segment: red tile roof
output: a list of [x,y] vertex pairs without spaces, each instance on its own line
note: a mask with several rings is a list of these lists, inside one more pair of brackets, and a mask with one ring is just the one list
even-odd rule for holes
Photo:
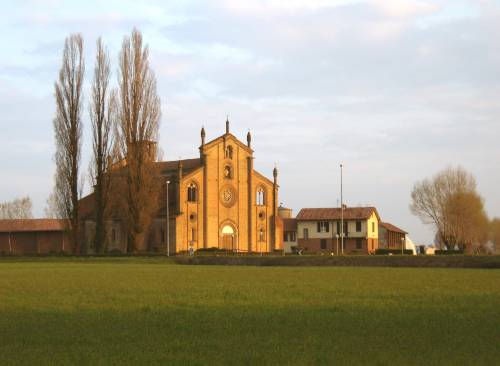
[[[299,220],[341,220],[341,208],[302,208],[295,219]],[[366,219],[370,218],[374,211],[380,221],[380,218],[377,211],[375,207],[348,207],[344,209],[344,219],[349,220]]]
[[47,231],[62,231],[66,230],[67,226],[67,221],[59,219],[10,219],[6,220],[0,220],[0,232],[24,232]]
[[297,231],[297,220],[294,218],[282,218],[283,223],[283,227],[284,231]]
[[155,162],[155,166],[160,170],[160,172],[164,174],[173,172],[176,173],[179,165],[179,160],[182,164],[183,174],[190,172],[202,166],[202,162],[200,158],[194,158],[192,159],[188,159],[169,161],[165,161]]
[[384,227],[386,230],[394,232],[402,233],[407,234],[407,232],[389,223],[385,222],[380,222],[380,226]]

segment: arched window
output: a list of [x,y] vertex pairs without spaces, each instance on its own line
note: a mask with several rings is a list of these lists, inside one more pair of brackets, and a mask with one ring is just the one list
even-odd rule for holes
[[262,228],[260,228],[259,231],[259,242],[261,242],[265,241],[265,230]]
[[225,158],[228,159],[232,159],[233,157],[233,150],[232,146],[227,146],[225,150]]
[[191,183],[188,187],[187,193],[188,195],[188,202],[197,202],[197,187],[195,183]]
[[224,177],[227,179],[231,179],[233,178],[233,174],[232,167],[230,165],[226,165],[224,168]]
[[232,235],[234,234],[234,230],[232,226],[230,225],[225,225],[222,229],[221,233],[223,234],[221,235]]
[[256,196],[256,204],[260,206],[263,205],[265,205],[265,193],[264,188],[260,187],[257,189]]

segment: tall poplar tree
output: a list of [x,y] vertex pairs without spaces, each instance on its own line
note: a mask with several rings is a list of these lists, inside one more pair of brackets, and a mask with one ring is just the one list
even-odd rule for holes
[[78,213],[78,202],[81,191],[81,185],[79,180],[82,136],[82,124],[81,117],[83,96],[82,91],[84,76],[83,40],[81,34],[71,34],[65,41],[61,68],[58,79],[55,83],[56,114],[53,121],[56,146],[55,160],[56,164],[54,198],[56,204],[70,221],[70,236],[74,253],[78,253],[80,249],[78,241],[79,220]]
[[111,163],[112,137],[112,128],[116,107],[116,100],[114,91],[109,91],[110,69],[110,63],[108,51],[103,45],[101,38],[99,38],[96,45],[96,55],[89,111],[91,121],[92,129],[93,154],[90,167],[90,174],[94,190],[95,224],[95,228],[94,245],[97,252],[101,253],[105,251],[105,216],[108,203],[109,192],[112,176],[109,171]]
[[116,132],[116,138],[127,164],[122,171],[120,181],[123,187],[120,191],[120,197],[123,202],[123,210],[121,210],[127,230],[128,244],[127,250],[130,252],[140,250],[145,250],[145,238],[150,225],[152,217],[158,206],[158,194],[159,186],[153,162],[157,160],[158,152],[157,142],[159,134],[160,114],[160,100],[157,94],[155,76],[149,65],[149,52],[148,47],[143,45],[142,34],[134,28],[130,38],[125,36],[119,58],[119,114]]

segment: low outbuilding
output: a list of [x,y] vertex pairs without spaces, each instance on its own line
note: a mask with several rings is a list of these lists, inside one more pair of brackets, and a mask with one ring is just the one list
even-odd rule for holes
[[70,251],[69,239],[67,232],[67,221],[58,219],[11,219],[9,220],[0,220],[0,254],[15,255],[31,255],[68,252]]

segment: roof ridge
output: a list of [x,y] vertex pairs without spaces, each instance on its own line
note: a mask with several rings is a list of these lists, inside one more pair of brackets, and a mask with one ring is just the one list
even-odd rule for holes
[[183,161],[194,160],[192,161],[197,160],[202,160],[199,158],[189,158],[185,159],[169,160],[164,160],[154,162],[156,163],[167,163]]

